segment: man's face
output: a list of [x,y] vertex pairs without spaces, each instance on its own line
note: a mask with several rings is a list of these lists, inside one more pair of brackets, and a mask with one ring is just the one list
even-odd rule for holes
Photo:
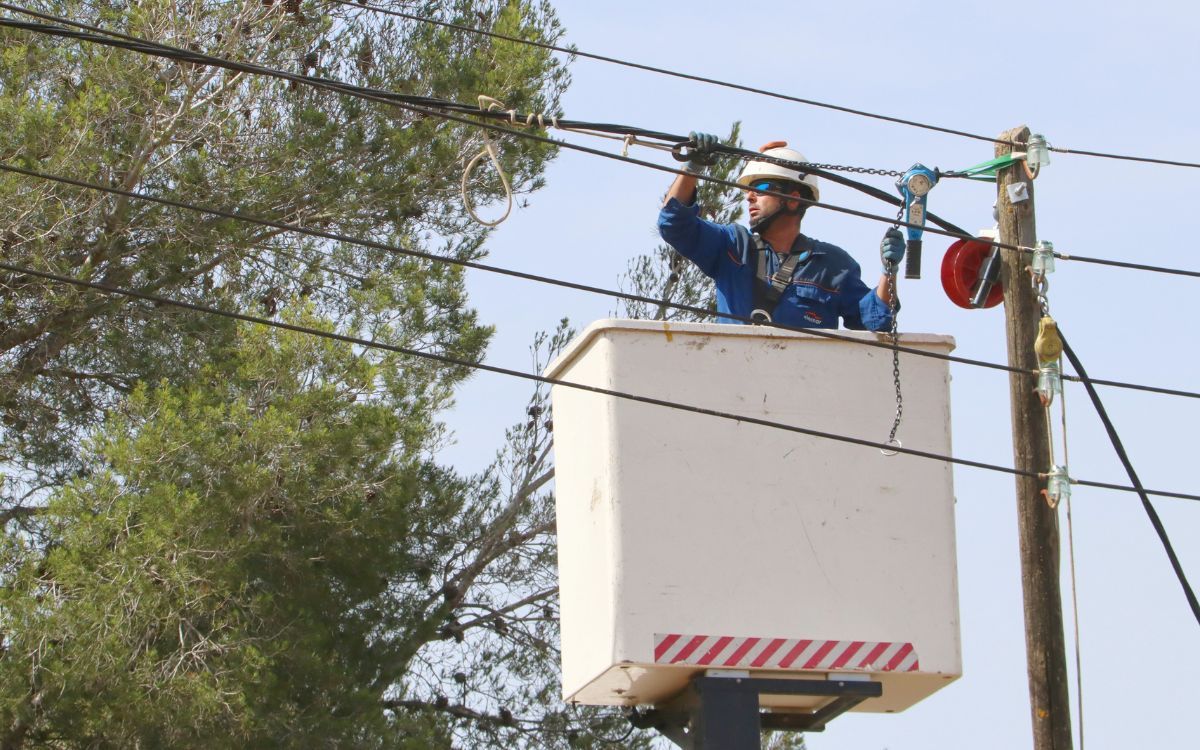
[[[784,200],[776,196],[764,194],[768,191],[788,193],[801,197],[800,189],[793,183],[774,180],[756,180],[750,184],[747,190],[748,209],[749,217],[752,222],[760,216],[770,216],[781,208]],[[799,204],[793,201],[788,201],[788,209],[794,210]]]

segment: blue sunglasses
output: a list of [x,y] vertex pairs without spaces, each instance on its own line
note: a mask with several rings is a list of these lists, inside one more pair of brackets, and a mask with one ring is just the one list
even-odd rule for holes
[[763,180],[749,184],[749,189],[755,192],[760,193],[767,191],[778,192],[784,192],[799,191],[799,188],[791,183],[785,183],[768,180]]

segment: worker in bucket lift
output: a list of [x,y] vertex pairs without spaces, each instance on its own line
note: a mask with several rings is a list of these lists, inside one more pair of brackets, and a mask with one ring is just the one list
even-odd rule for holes
[[[746,189],[750,228],[735,224],[718,224],[701,219],[695,200],[698,175],[715,161],[716,136],[692,132],[685,170],[671,185],[657,222],[663,239],[715,281],[720,323],[736,323],[727,314],[792,327],[837,328],[839,316],[850,329],[888,330],[891,325],[895,270],[906,251],[903,237],[896,228],[888,229],[879,248],[884,270],[875,289],[869,289],[862,280],[859,264],[841,248],[807,237],[799,231],[808,202],[820,200],[817,178],[789,166],[758,160],[749,161],[736,181]],[[777,140],[760,149],[764,157],[805,163],[805,156]],[[767,190],[796,196],[795,201],[765,194]]]

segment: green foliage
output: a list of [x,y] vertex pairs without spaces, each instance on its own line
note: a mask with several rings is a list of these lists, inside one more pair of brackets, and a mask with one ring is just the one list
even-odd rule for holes
[[[6,470],[0,501],[0,745],[7,747],[567,747],[579,725],[558,710],[550,445],[546,393],[538,390],[491,468],[467,478],[435,464],[436,450],[448,439],[437,417],[469,370],[349,348],[14,275],[0,278],[0,458]],[[478,130],[405,110],[302,87],[76,42],[0,31],[0,162],[465,259],[481,257],[488,231],[468,219],[457,195],[463,163],[483,145]],[[2,173],[0,238],[7,261],[259,316],[274,317],[468,360],[480,359],[491,332],[470,309],[458,268]],[[567,71],[543,49],[454,33],[338,4],[281,1],[39,0],[37,9],[174,45],[387,89],[472,103],[484,93],[525,111],[556,114]],[[548,4],[539,0],[451,0],[398,4],[404,11],[552,43],[562,32]],[[517,193],[537,189],[552,148],[505,137],[500,157]],[[472,185],[477,206],[502,195],[485,170]],[[536,346],[543,359],[566,343],[566,327]]]
[[[463,160],[483,142],[477,128],[267,78],[185,64],[81,42],[0,31],[0,162],[461,258],[479,258],[487,231],[466,216],[457,193]],[[478,356],[490,333],[466,305],[461,271],[388,252],[308,239],[272,229],[3,173],[0,194],[7,210],[0,224],[4,256],[11,262],[253,314],[273,314],[307,299],[339,329],[470,359]],[[122,0],[40,0],[31,7],[134,35],[296,72],[304,71],[386,89],[470,102],[483,92],[520,107],[553,113],[568,79],[564,67],[543,49],[469,36],[356,8],[324,3]],[[0,289],[0,459],[17,470],[3,488],[7,506],[31,489],[63,482],[78,466],[78,437],[139,380],[184,378],[226,343],[231,331],[205,323],[202,337],[194,317],[46,282],[5,275]],[[407,11],[543,41],[554,41],[562,33],[548,5],[538,0],[458,0],[402,6]],[[535,189],[553,149],[524,140],[503,141],[503,162],[517,192]],[[501,195],[498,183],[480,178],[473,187],[475,203],[483,205]],[[444,373],[448,387],[465,372]]]
[[[668,304],[682,305],[716,311],[715,289],[711,281],[693,264],[665,244],[661,244],[651,251],[631,260],[621,282],[621,289],[633,294],[658,300],[658,304],[624,300],[620,302],[617,314],[624,317],[642,319],[711,322],[711,318],[696,313],[670,308]],[[742,217],[744,195],[741,191],[703,180],[696,194],[703,218],[720,223],[734,223]],[[741,162],[734,157],[724,157],[706,171],[708,176],[732,182],[740,170]],[[729,135],[721,143],[740,148],[740,122],[734,122]]]
[[[394,747],[414,729],[384,715],[380,698],[380,665],[411,648],[407,627],[420,603],[396,594],[393,585],[408,576],[421,539],[453,522],[459,508],[426,491],[420,447],[429,440],[432,423],[398,417],[393,405],[411,394],[377,389],[377,368],[345,347],[293,333],[276,335],[246,328],[215,364],[205,367],[187,384],[140,385],[95,435],[87,473],[53,494],[45,516],[54,544],[39,553],[12,536],[3,552],[10,585],[4,590],[5,638],[0,726],[21,728],[4,746],[57,742],[65,746],[209,747],[216,745],[279,747]],[[426,720],[419,731],[448,744],[446,727]]]

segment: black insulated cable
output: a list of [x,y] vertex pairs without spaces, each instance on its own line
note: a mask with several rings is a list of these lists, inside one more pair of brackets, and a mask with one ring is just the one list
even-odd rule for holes
[[[537,375],[479,362],[474,362],[361,338],[188,302],[136,290],[106,285],[0,261],[0,270],[101,292],[189,310],[361,346],[365,348],[387,351],[452,366],[469,368],[554,386],[560,386],[625,400],[814,437],[1017,476],[1044,478],[1044,474],[914,449],[737,414]],[[1146,494],[1199,501],[1200,495],[1156,490],[1143,490]],[[1138,491],[1133,487],[1092,484],[1128,492]]]
[[[643,161],[538,136],[533,134],[457,117],[434,110],[411,106],[389,99],[382,99],[374,95],[353,91],[343,91],[348,85],[307,76],[302,76],[248,64],[240,64],[168,46],[141,41],[118,32],[111,32],[99,29],[102,33],[118,38],[135,41],[129,45],[114,44],[102,37],[93,38],[86,34],[77,34],[64,29],[55,29],[55,27],[43,27],[52,30],[45,33],[53,33],[57,32],[61,35],[134,50],[147,54],[158,55],[195,62],[194,58],[199,58],[199,62],[250,72],[257,72],[289,80],[294,80],[325,89],[330,89],[354,96],[397,106],[410,110],[442,117],[472,125],[550,143],[616,160],[625,161],[638,165],[673,174],[683,174],[678,170]],[[828,177],[848,182],[870,194],[890,202],[898,202],[899,199],[870,186],[864,185],[835,174],[829,174]],[[1105,384],[1172,395],[1196,396],[1185,391],[1147,386],[1140,386],[1129,384],[1121,384],[1114,381],[1105,381]],[[838,211],[892,224],[897,223],[893,218],[877,216],[835,206],[813,202],[813,205],[818,205]],[[947,355],[938,355],[949,357],[950,361],[960,361],[997,369],[1013,370],[1002,365],[965,360]],[[32,15],[64,21],[70,25],[86,29],[97,28],[44,14],[29,11]],[[697,177],[722,185],[740,188],[741,186],[734,183],[705,176]],[[955,234],[926,227],[927,231],[960,238],[970,238],[965,232]],[[1027,252],[1027,248],[993,242],[994,246]],[[13,22],[12,25],[23,27],[41,25]],[[711,311],[701,310],[691,310],[706,315],[711,315]],[[566,282],[562,285],[583,289],[583,285],[571,285]],[[932,353],[915,351],[918,355],[931,356]],[[783,197],[788,197],[781,194],[766,191],[767,193]],[[600,290],[599,293],[612,295],[610,291]],[[747,322],[755,322],[731,316],[727,316]],[[4,3],[0,3],[0,7],[11,7]],[[0,25],[5,25],[5,20],[0,18]],[[97,189],[106,189],[99,186],[88,186]],[[936,220],[930,213],[929,220]],[[594,287],[587,291],[597,291]],[[466,105],[453,105],[460,108]],[[1076,379],[1069,376],[1064,376],[1068,379]],[[898,223],[907,226],[903,221]],[[753,156],[753,152],[746,152]]]
[[[629,301],[655,305],[712,318],[723,315],[712,310],[515,270],[487,264],[442,256],[333,232],[308,228],[294,224],[265,218],[238,211],[194,204],[179,200],[83,181],[6,164],[0,162],[0,171],[16,174],[75,187],[134,199],[333,241],[400,254],[424,260],[467,268]],[[1006,365],[894,345],[885,341],[873,341],[847,337],[833,331],[809,328],[798,328],[770,321],[763,326],[879,348],[961,364],[1033,376],[1038,373]],[[1200,398],[1200,393],[1113,381],[1091,380],[1096,384],[1183,397]],[[751,318],[727,313],[722,316],[748,324],[759,324]],[[1063,374],[1064,379],[1078,381],[1080,377]]]
[[1193,271],[1131,262],[1081,256],[1066,253],[1054,252],[1054,258],[1083,263],[1102,265],[1133,270],[1146,271],[1200,278],[1200,271]]
[[[1200,625],[1200,603],[1190,585],[1159,516],[1148,498],[1148,493],[1144,488],[1128,456],[1117,432],[1093,385],[1085,380],[1085,387],[1110,439],[1114,449],[1138,495],[1153,527],[1161,542],[1196,620]],[[1059,330],[1064,352],[1072,366],[1081,377],[1086,378],[1086,373],[1078,357]]]
[[[66,283],[78,284],[95,289],[158,302],[162,304],[173,305],[208,313],[223,315],[244,321],[277,327],[281,327],[359,344],[376,348],[391,349],[405,354],[443,360],[448,364],[456,364],[508,374],[520,377],[530,378],[555,385],[563,385],[569,387],[581,387],[585,389],[603,393],[605,389],[599,389],[563,382],[556,382],[552,379],[543,378],[513,371],[504,372],[504,368],[496,368],[478,363],[470,363],[463,361],[456,361],[451,358],[440,357],[410,350],[406,351],[399,347],[393,347],[337,334],[330,334],[316,330],[268,320],[215,309],[189,303],[184,303],[138,292],[99,285],[68,278],[21,268],[0,263],[0,266],[16,272],[20,272]],[[1088,390],[1107,429],[1115,447],[1135,486],[1132,488],[1116,485],[1078,480],[1074,483],[1084,486],[1101,487],[1126,491],[1134,491],[1139,494],[1155,528],[1163,542],[1176,573],[1184,589],[1196,618],[1200,623],[1200,608],[1179,564],[1178,559],[1166,536],[1160,520],[1146,496],[1151,494],[1190,499],[1200,499],[1200,496],[1194,496],[1183,493],[1165,493],[1154,491],[1148,491],[1143,488],[1130,463],[1105,411],[1092,385],[1077,359],[1064,342],[1064,348]],[[657,403],[661,405],[709,414],[709,415],[735,419],[739,421],[754,423],[760,423],[766,426],[793,430],[806,434],[859,444],[883,448],[883,444],[874,443],[844,436],[837,436],[828,433],[822,434],[802,428],[790,428],[786,425],[782,425],[752,418],[740,417],[719,412],[663,402],[659,403],[659,400],[633,396],[629,394],[621,394],[617,392],[609,392],[604,395],[628,398],[649,403]],[[939,456],[909,449],[901,449],[897,452],[942,460],[956,463],[1012,473],[1021,474],[1025,473],[1011,469],[946,457]],[[1180,273],[1187,275],[1200,275],[1189,272],[1176,271],[1138,264],[1124,264],[1113,261],[1102,261],[1094,259],[1073,258],[1087,262],[1098,262],[1146,270],[1153,270]],[[1163,160],[1149,160],[1136,157],[1128,157],[1092,152],[1074,152],[1064,149],[1051,149],[1067,153],[1085,153],[1089,155],[1123,159],[1175,164],[1183,166],[1200,166]],[[140,50],[137,46],[129,46],[128,48],[141,52],[148,52],[155,55],[154,50],[158,50],[169,49],[164,45],[158,45],[138,40],[137,45],[146,47]],[[21,8],[0,3],[1,7],[20,12],[33,13]],[[509,132],[516,135],[529,135],[503,128],[493,128],[505,132]],[[219,65],[218,58],[212,58],[204,62]],[[892,222],[885,217],[876,217],[865,215],[864,218],[882,219]],[[270,75],[267,68],[260,71],[250,70],[246,72],[262,72]],[[342,88],[345,84],[334,84],[335,90]],[[656,165],[643,163],[648,166],[660,168]],[[1069,256],[1059,256],[1065,259],[1073,259]],[[115,33],[98,30],[109,35]],[[552,141],[558,145],[570,145]],[[600,155],[609,156],[609,155],[599,151]],[[443,106],[439,101],[435,106]],[[1012,248],[1019,250],[1027,250],[1024,248]],[[290,77],[285,73],[282,77]],[[102,40],[92,40],[104,43]],[[306,75],[299,78],[308,78]],[[66,36],[72,36],[69,34],[62,34]],[[628,160],[636,162],[638,160]],[[384,97],[385,100],[390,97]],[[831,208],[837,207],[825,206]],[[348,91],[344,93],[352,93]]]
[[[517,124],[536,122],[539,116],[480,109],[467,105],[434,98],[408,95],[349,84],[332,79],[293,73],[256,64],[230,60],[147,40],[94,26],[0,2],[0,7],[58,23],[80,30],[0,18],[0,26],[98,44],[164,58],[277,78],[460,123],[496,132],[673,174],[683,174],[680,170],[547,137],[466,117],[488,119]],[[766,160],[800,169],[861,191],[895,206],[902,205],[899,197],[814,165],[763,156],[757,152],[720,146],[719,152],[740,158]],[[978,240],[964,230],[930,212],[926,221],[941,225],[943,229],[897,221],[894,217],[881,216],[831,204],[806,200],[805,204],[894,226],[916,228],[957,239]],[[621,125],[549,118],[563,129],[586,130],[653,138],[683,145],[688,139],[683,136]],[[697,174],[698,179],[728,187],[744,189],[740,184]],[[997,246],[1026,252],[1030,249],[993,242]],[[774,191],[762,191],[767,195],[790,197]]]
[[[991,137],[955,129],[794,96],[763,89],[629,61],[613,57],[502,34],[496,32],[389,9],[363,2],[346,0],[328,0],[333,4],[375,12],[427,24],[516,43],[682,79],[694,81],[816,107],[986,142],[1015,146],[1019,144]],[[1200,169],[1200,163],[1048,146],[1051,152]]]
[[[658,305],[709,317],[723,316],[747,324],[758,323],[752,318],[720,313],[709,309],[667,302],[653,298],[457,258],[443,256],[365,239],[256,216],[237,211],[197,205],[183,201],[79,180],[0,163],[0,171],[22,175],[76,187],[130,198],[247,223],[293,232],[307,236],[400,254],[433,262],[441,263],[630,301]],[[773,322],[761,324],[767,327],[803,333],[922,356],[1008,372],[1037,375],[1011,366],[904,347],[894,347],[890,343],[852,339],[831,331],[819,329],[799,328]],[[1200,398],[1199,392],[1193,397]]]
[[[441,117],[458,122],[551,144],[672,174],[684,174],[681,170],[547,138],[524,132],[454,116],[444,112],[406,104],[395,100],[409,98],[423,101],[442,102],[424,97],[409,97],[383,92],[387,97],[364,93],[355,87],[337,81],[293,74],[252,64],[238,63],[169,46],[145,41],[123,34],[33,11],[17,8],[23,12],[42,18],[61,21],[75,27],[97,31],[110,37],[131,41],[130,44],[117,44],[106,38],[77,33],[63,29],[0,19],[0,26],[4,25],[133,50],[141,53],[272,76],[399,107],[412,111]],[[898,198],[875,188],[832,173],[821,172],[825,177],[848,185],[893,204],[899,204]],[[837,206],[812,201],[808,203],[840,212],[894,225],[914,226],[888,218]],[[1180,390],[1120,383],[1116,381],[1102,381],[1103,384],[1171,395],[1195,397],[1195,394]],[[942,231],[926,226],[925,231],[960,239],[978,239],[930,213],[928,219],[950,227],[954,231]],[[1006,366],[963,359],[950,356],[950,360],[1013,371]],[[702,175],[695,175],[701,179],[728,187],[741,188],[739,184]],[[448,105],[470,111],[475,115],[498,115],[503,118],[508,117],[503,113],[480,112],[459,104],[444,102]],[[993,246],[1023,252],[1031,249],[992,241]],[[1193,275],[1198,273],[1146,266],[1145,270],[1161,270]],[[722,147],[734,155],[746,154],[757,158],[756,153]],[[791,197],[774,191],[763,192],[780,197]],[[690,310],[710,316],[710,310]],[[0,7],[12,9],[16,7],[0,2]],[[929,357],[932,353],[915,351],[911,352]],[[602,125],[596,127],[621,128],[625,126]],[[746,323],[755,321],[728,316]],[[786,160],[774,160],[780,163],[792,164]],[[106,189],[100,186],[88,186],[97,189]],[[1104,262],[1097,259],[1087,259],[1093,262]],[[1077,379],[1070,376],[1063,376],[1069,380]],[[644,134],[652,131],[637,130]],[[572,285],[582,289],[584,285]],[[1120,262],[1110,261],[1114,265]]]
[[1123,155],[1092,151],[1071,149],[1060,147],[1048,146],[1048,150],[1058,153],[1070,154],[1117,160],[1193,168],[1200,168],[1200,163],[1130,155]]
[[[0,20],[0,25],[106,45],[151,55],[279,78],[401,108],[535,141],[676,174],[679,170],[554,139],[450,114],[454,112],[476,118],[484,118],[516,124],[543,124],[547,120],[564,130],[591,131],[661,140],[680,146],[689,143],[688,137],[626,125],[562,119],[540,115],[482,109],[465,104],[429,97],[401,94],[314,76],[296,74],[256,64],[230,60],[143,39],[118,32],[1,2],[0,7],[127,42],[129,44],[117,44],[107,39],[42,25]],[[897,207],[904,205],[899,197],[817,165],[766,156],[756,152],[718,144],[717,151],[725,155],[748,160],[766,161],[807,172],[859,191]],[[920,229],[958,239],[978,240],[972,234],[931,212],[926,214],[926,221],[942,227],[944,232],[924,224],[918,225],[816,201],[805,201],[810,205],[889,224]],[[743,188],[737,183],[715,179],[706,175],[695,175],[700,179],[728,187]],[[1020,251],[1028,249],[992,242],[998,246]],[[788,197],[780,193],[764,191],[768,195]]]
[[[518,137],[673,174],[684,174],[680,170],[641,160],[452,114],[448,110],[462,111],[474,117],[497,119],[518,123],[532,116],[479,110],[463,104],[360,87],[334,80],[292,73],[255,64],[233,61],[154,42],[0,2],[0,7],[85,30],[97,32],[100,36],[58,27],[0,18],[0,26],[95,43],[160,57],[278,78],[371,101],[387,104],[411,111]],[[931,213],[927,215],[927,221],[941,225],[944,229],[898,221],[893,217],[882,216],[822,202],[805,200],[805,204],[890,225],[922,229],[926,232],[958,239],[981,241],[969,233]],[[805,170],[871,195],[892,205],[901,205],[898,197],[838,174],[800,163],[766,158],[771,161]],[[560,120],[580,129],[605,129],[614,133],[622,132],[685,142],[682,137],[624,126]],[[719,152],[743,158],[765,158],[755,152],[721,146]],[[722,186],[743,189],[738,183],[702,175],[694,175],[699,179]],[[989,245],[1029,254],[1032,249],[991,240]],[[1200,272],[1169,270],[1173,273],[1200,277]],[[764,191],[765,194],[786,198],[791,197],[774,191]],[[1159,267],[1144,266],[1141,270],[1168,271]],[[1056,254],[1068,261],[1072,256]]]
[[802,98],[758,88],[676,71],[552,44],[530,40],[422,16],[402,12],[362,2],[350,2],[346,0],[330,0],[331,3],[357,9],[363,9],[413,21],[530,46],[654,73],[731,89],[850,114],[988,142],[998,142],[994,138],[953,129],[865,111],[809,99]]

